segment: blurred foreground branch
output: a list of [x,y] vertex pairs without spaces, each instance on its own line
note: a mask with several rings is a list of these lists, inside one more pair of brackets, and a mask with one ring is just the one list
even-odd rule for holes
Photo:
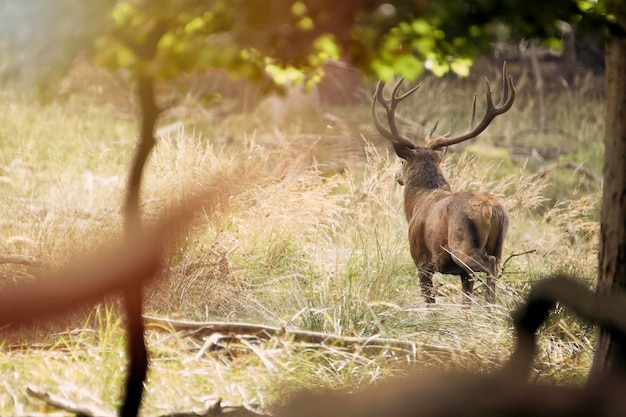
[[189,223],[194,209],[198,207],[200,202],[196,201],[185,207],[181,207],[162,219],[154,226],[141,229],[116,244],[105,245],[89,259],[76,260],[64,269],[56,273],[40,274],[34,281],[8,287],[0,293],[0,325],[30,323],[36,319],[44,319],[70,311],[87,304],[94,304],[104,299],[105,295],[120,291],[129,286],[142,286],[153,278],[160,269],[164,251],[177,233]]
[[43,266],[42,262],[34,258],[29,256],[19,255],[12,255],[9,254],[5,255],[0,255],[0,264],[15,264],[28,266],[39,267]]

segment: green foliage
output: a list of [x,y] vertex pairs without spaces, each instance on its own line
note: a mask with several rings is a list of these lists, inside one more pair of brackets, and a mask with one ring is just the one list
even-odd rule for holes
[[307,2],[287,0],[275,1],[250,0],[205,2],[196,0],[162,1],[118,2],[112,13],[114,24],[98,40],[94,61],[113,69],[122,68],[130,69],[135,75],[149,75],[158,79],[172,79],[183,73],[201,73],[210,68],[226,68],[231,75],[257,81],[270,86],[276,71],[271,68],[298,68],[311,77],[318,77],[320,69],[328,59],[339,59],[339,46],[346,43],[344,37],[351,27],[357,12],[364,8],[363,2],[353,2],[341,7],[331,7],[330,2]]
[[[329,59],[346,61],[366,74],[388,79],[397,74],[413,79],[422,73],[426,67],[439,76],[450,70],[465,75],[472,58],[505,32],[512,38],[533,37],[555,41],[560,36],[557,21],[565,21],[583,29],[608,27],[615,33],[624,33],[623,13],[612,1],[560,0],[549,2],[534,0],[453,0],[430,2],[417,0],[340,2],[328,0],[176,0],[131,0],[82,2],[75,0],[31,0],[27,1],[7,0],[1,6],[5,23],[1,29],[3,58],[13,60],[18,69],[30,68],[33,60],[16,61],[22,50],[41,51],[33,59],[48,63],[62,62],[66,65],[82,50],[92,50],[94,62],[112,69],[126,69],[136,76],[149,75],[156,79],[171,79],[185,73],[202,73],[211,68],[224,68],[233,76],[255,81],[267,88],[278,88],[285,83],[284,73],[277,74],[276,68],[303,72],[288,81],[317,81],[323,74],[323,66]],[[48,56],[60,50],[66,51],[59,59],[49,61]]]

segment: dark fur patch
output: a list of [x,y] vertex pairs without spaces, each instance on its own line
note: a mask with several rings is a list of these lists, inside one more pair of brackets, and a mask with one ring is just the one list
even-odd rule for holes
[[479,236],[477,227],[475,223],[472,219],[468,218],[466,219],[467,225],[467,227],[469,231],[470,237],[472,240],[472,246],[475,248],[479,248],[480,242],[480,236]]
[[[498,214],[500,218],[500,228],[495,245],[493,249],[493,253],[490,254],[497,257],[498,260],[500,260],[502,256],[502,251],[504,242],[504,238],[508,228],[508,216],[505,210],[501,210]],[[494,215],[496,215],[494,207]]]

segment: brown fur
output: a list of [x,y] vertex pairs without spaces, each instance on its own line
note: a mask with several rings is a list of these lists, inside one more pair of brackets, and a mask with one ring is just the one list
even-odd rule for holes
[[498,275],[498,267],[502,254],[502,248],[508,225],[508,218],[506,210],[496,197],[486,193],[452,192],[439,166],[440,159],[437,151],[425,148],[416,148],[404,154],[405,158],[402,171],[399,175],[400,183],[405,185],[404,196],[404,210],[409,227],[408,231],[411,255],[418,269],[423,293],[428,302],[434,302],[432,275],[436,272],[461,276],[464,294],[468,296],[473,293],[473,272],[483,272],[487,274],[487,282],[491,295],[496,292],[494,280]]

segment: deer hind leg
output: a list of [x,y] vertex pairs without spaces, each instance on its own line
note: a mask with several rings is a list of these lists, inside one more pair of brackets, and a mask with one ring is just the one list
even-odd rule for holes
[[[484,254],[477,251],[473,251],[468,254],[461,251],[456,251],[451,253],[453,260],[465,271],[465,275],[471,277],[474,273],[481,272],[485,272],[487,276],[486,280],[487,288],[485,299],[492,304],[495,300],[496,283],[495,280],[497,276],[497,261],[496,257]],[[462,274],[463,285],[464,293],[466,284]]]
[[500,277],[501,269],[501,261],[504,241],[507,233],[509,219],[506,211],[503,206],[497,205],[499,206],[494,206],[493,211],[495,222],[490,231],[485,248],[487,253],[486,257],[490,258],[490,268],[488,272],[487,282],[489,290],[487,295],[492,298],[487,300],[491,302],[495,301],[495,280]]
[[463,303],[467,305],[470,301],[470,298],[473,293],[474,282],[474,278],[471,274],[463,273],[461,276],[463,295]]
[[498,261],[495,256],[487,255],[483,255],[483,260],[482,262],[487,264],[486,277],[487,290],[485,296],[486,301],[490,303],[495,303],[496,285],[496,279],[498,276]]
[[420,269],[418,271],[421,289],[422,294],[429,305],[435,303],[435,293],[432,279],[433,275],[432,271]]

